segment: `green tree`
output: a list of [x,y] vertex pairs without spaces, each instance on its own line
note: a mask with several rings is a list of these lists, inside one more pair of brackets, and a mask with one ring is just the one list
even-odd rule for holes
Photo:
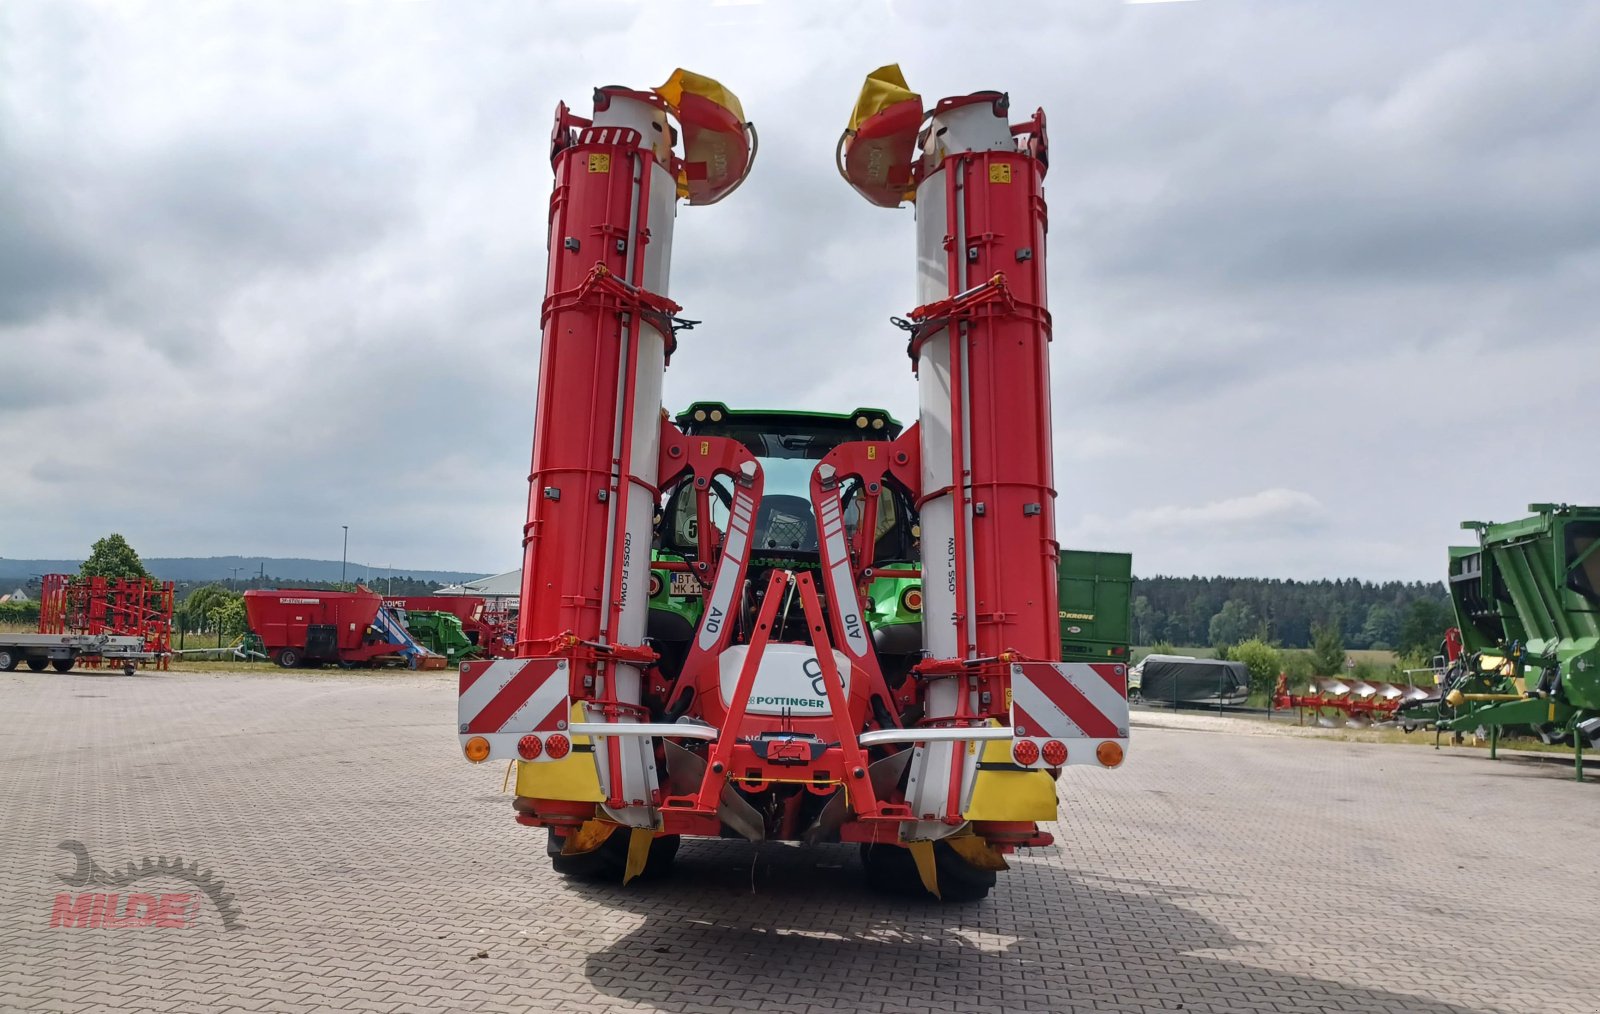
[[1255,634],[1259,628],[1259,620],[1249,604],[1239,599],[1228,599],[1219,611],[1211,617],[1208,626],[1209,644],[1219,648],[1238,643]]
[[1400,615],[1394,607],[1385,603],[1374,603],[1368,609],[1361,633],[1362,642],[1371,649],[1386,650],[1395,645],[1400,627]]
[[1275,689],[1278,676],[1283,667],[1283,660],[1278,650],[1258,637],[1242,641],[1229,649],[1230,660],[1244,663],[1249,671],[1252,694],[1270,696]]
[[1329,676],[1342,674],[1345,668],[1346,656],[1342,635],[1338,626],[1317,624],[1313,629],[1313,641],[1310,653],[1310,658],[1313,674],[1320,676]]
[[231,595],[212,609],[211,618],[214,626],[220,634],[228,636],[237,636],[245,632],[246,626],[246,615],[242,599],[239,595]]
[[1131,610],[1135,628],[1134,635],[1134,643],[1141,644],[1154,633],[1154,613],[1148,597],[1141,594],[1133,600]]
[[1402,654],[1423,653],[1430,656],[1436,652],[1448,628],[1454,624],[1454,618],[1451,609],[1443,603],[1424,599],[1419,599],[1412,602],[1400,627],[1396,648]]
[[123,578],[144,578],[150,576],[144,567],[137,553],[121,534],[113,533],[94,542],[89,556],[80,569],[80,577]]
[[177,618],[185,631],[218,630],[219,619],[231,603],[237,603],[241,618],[243,614],[242,597],[219,584],[209,584],[196,589],[186,598],[179,609]]

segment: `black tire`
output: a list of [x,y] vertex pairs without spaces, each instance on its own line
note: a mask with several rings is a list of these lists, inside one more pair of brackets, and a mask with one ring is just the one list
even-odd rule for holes
[[303,660],[300,650],[293,647],[285,647],[278,650],[274,657],[274,661],[282,668],[295,668],[301,665]]
[[36,672],[41,672],[45,670],[49,663],[48,659],[37,657],[29,657],[24,660],[29,670]]
[[58,658],[51,661],[52,667],[59,673],[66,673],[72,671],[75,665],[75,659],[70,657],[68,658]]
[[16,649],[10,648],[0,647],[0,671],[9,672],[15,670],[23,658]]
[[[564,839],[551,830],[547,831],[547,850],[553,870],[565,877],[579,880],[621,882],[625,873],[630,834],[626,830],[620,829],[613,832],[599,848],[587,853],[572,855],[561,855]],[[673,864],[680,845],[680,837],[676,835],[658,836],[652,843],[644,871],[640,875],[640,879],[656,879],[666,874]]]
[[[861,855],[869,884],[874,890],[896,895],[928,898],[930,894],[923,885],[910,850],[903,847],[878,843],[861,845]],[[980,901],[988,895],[997,882],[996,871],[976,868],[970,864],[944,842],[936,842],[934,846],[935,868],[940,891],[939,899],[945,903],[958,904]]]

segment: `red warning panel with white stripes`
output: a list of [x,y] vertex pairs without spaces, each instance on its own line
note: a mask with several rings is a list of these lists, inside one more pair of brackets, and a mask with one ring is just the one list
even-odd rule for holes
[[1012,692],[1013,760],[1027,768],[1050,768],[1097,763],[1096,750],[1101,743],[1115,742],[1126,750],[1129,724],[1125,665],[1108,663],[1029,662],[1012,664]]
[[519,741],[530,734],[558,733],[566,729],[570,710],[568,661],[557,658],[492,659],[463,663],[460,671],[458,705],[458,733],[463,747],[468,739],[480,735],[490,743],[489,759],[555,760],[542,750],[532,757],[528,748],[518,752]]

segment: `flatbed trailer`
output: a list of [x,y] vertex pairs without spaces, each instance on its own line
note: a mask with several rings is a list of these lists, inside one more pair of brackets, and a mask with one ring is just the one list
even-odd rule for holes
[[143,640],[136,636],[60,633],[0,633],[0,671],[9,672],[24,664],[36,673],[50,667],[62,673],[72,670],[81,658],[90,656],[123,663],[130,675],[135,663],[154,659],[155,653],[146,651]]

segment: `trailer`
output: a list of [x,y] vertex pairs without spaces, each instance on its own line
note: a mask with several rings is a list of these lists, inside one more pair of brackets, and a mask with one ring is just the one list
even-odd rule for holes
[[0,633],[0,671],[9,672],[22,665],[37,673],[49,667],[60,673],[70,672],[84,659],[102,660],[121,664],[126,674],[132,675],[137,664],[156,658],[156,654],[145,650],[144,640],[137,636],[102,634],[51,633]]
[[[840,175],[873,205],[916,207],[917,307],[896,321],[918,386],[918,420],[903,429],[884,412],[744,414],[707,401],[672,419],[662,409],[662,376],[688,323],[667,293],[676,205],[715,205],[741,185],[755,159],[755,133],[736,97],[714,80],[679,70],[659,89],[597,88],[590,117],[558,104],[550,149],[555,176],[515,657],[464,663],[459,677],[457,735],[465,759],[512,766],[517,823],[546,829],[551,864],[566,875],[631,878],[669,866],[683,836],[858,844],[869,884],[957,901],[985,897],[1012,851],[1054,843],[1040,823],[1058,818],[1056,780],[1070,767],[1090,779],[1123,763],[1129,740],[1125,661],[1062,661],[1050,423],[1049,315],[1044,302],[1047,138],[1043,111],[1012,124],[1008,96],[991,90],[925,104],[891,65],[870,75],[836,151]],[[695,602],[663,610],[662,595]]]
[[332,663],[347,665],[372,664],[382,656],[398,654],[397,646],[373,628],[383,604],[381,595],[366,589],[348,592],[295,589],[252,589],[243,594],[249,629],[261,639],[265,653],[283,668]]
[[1059,564],[1059,621],[1063,660],[1091,662],[1128,662],[1132,640],[1132,554],[1062,549]]

